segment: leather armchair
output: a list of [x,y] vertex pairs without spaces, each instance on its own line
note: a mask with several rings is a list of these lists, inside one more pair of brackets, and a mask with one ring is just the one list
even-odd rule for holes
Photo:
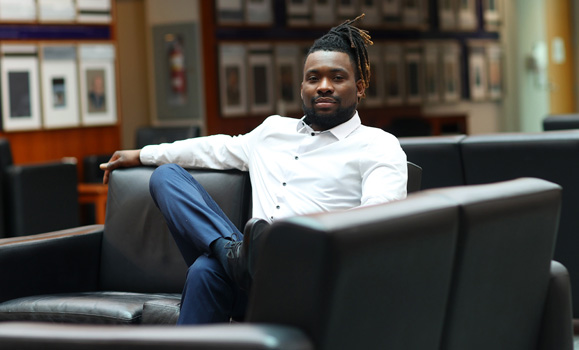
[[75,227],[79,226],[79,212],[77,186],[77,172],[76,164],[57,162],[17,165],[13,165],[11,149],[8,140],[0,138],[0,238],[5,237],[22,236]]

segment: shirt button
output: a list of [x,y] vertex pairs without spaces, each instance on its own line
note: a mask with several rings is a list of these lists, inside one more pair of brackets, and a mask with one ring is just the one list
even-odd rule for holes
[[280,206],[278,205],[277,204],[276,209],[280,209]]
[[285,186],[288,184],[285,182],[283,182],[282,185]]
[[297,156],[296,155],[294,159],[297,160],[300,158]]
[[315,133],[313,132],[312,131],[311,136],[315,136]]
[[275,218],[272,216],[269,218],[272,220]]

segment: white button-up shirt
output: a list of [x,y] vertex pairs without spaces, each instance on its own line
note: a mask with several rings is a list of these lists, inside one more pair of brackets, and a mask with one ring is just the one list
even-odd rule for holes
[[168,144],[145,146],[141,152],[141,162],[146,165],[159,165],[167,163],[175,163],[187,168],[236,169],[249,171],[252,185],[253,216],[271,221],[285,217],[317,212],[350,209],[355,207],[381,203],[406,198],[407,169],[406,156],[396,138],[383,130],[362,125],[357,113],[350,120],[327,131],[317,132],[299,119],[276,116],[271,116],[251,132],[240,136],[215,135],[184,140]]

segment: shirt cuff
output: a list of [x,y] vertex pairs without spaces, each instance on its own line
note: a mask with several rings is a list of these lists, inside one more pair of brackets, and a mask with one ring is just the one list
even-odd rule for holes
[[143,165],[156,165],[155,159],[156,149],[156,145],[147,145],[141,149],[140,156],[140,160]]

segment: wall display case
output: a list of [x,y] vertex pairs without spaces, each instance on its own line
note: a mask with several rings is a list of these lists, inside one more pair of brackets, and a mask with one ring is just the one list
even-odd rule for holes
[[[79,179],[82,178],[82,157],[95,154],[109,154],[120,148],[118,98],[116,83],[108,87],[110,95],[108,114],[104,123],[92,123],[82,119],[80,62],[77,50],[81,45],[105,44],[114,48],[116,44],[116,32],[115,3],[109,0],[0,0],[0,44],[3,49],[0,63],[3,104],[0,135],[10,141],[15,164],[52,161],[64,158],[74,158],[78,160]],[[110,77],[108,85],[113,83],[117,75],[117,61],[115,60],[104,69]],[[11,47],[32,47],[28,52],[9,52]],[[97,15],[98,19],[83,18],[87,11]],[[25,74],[30,79],[21,79]]]
[[[309,47],[313,41],[327,32],[330,27],[342,22],[347,18],[352,19],[364,11],[365,16],[355,25],[370,32],[374,45],[369,48],[372,72],[367,98],[360,106],[368,123],[381,127],[389,123],[389,116],[421,115],[423,105],[450,104],[472,99],[472,89],[482,89],[483,85],[472,85],[477,76],[472,74],[472,64],[484,70],[486,81],[490,82],[491,73],[489,64],[491,60],[499,62],[497,50],[484,54],[484,65],[480,66],[478,58],[471,60],[468,42],[475,40],[498,43],[499,37],[497,31],[487,31],[483,11],[488,14],[488,21],[492,20],[493,3],[485,0],[422,0],[412,1],[390,0],[339,1],[300,0],[287,0],[272,2],[274,21],[265,28],[245,21],[235,25],[222,25],[219,20],[213,23],[203,22],[205,70],[211,70],[212,64],[206,64],[219,58],[217,87],[206,82],[206,107],[208,115],[214,110],[218,116],[207,118],[207,133],[235,131],[245,127],[247,132],[267,116],[266,107],[262,110],[254,108],[252,78],[254,64],[248,62],[249,47],[255,44],[269,45],[274,48],[271,57],[274,70],[273,113],[301,116],[301,111],[293,106],[301,106],[301,101],[290,101],[291,94],[281,88],[281,66],[303,69],[304,50],[280,55],[276,48],[283,46]],[[247,77],[234,80],[242,83],[241,90],[249,93],[233,103],[227,96],[227,83],[225,66]],[[499,98],[500,84],[493,84],[495,92],[490,93],[490,85],[486,82],[485,90],[474,94],[485,100]],[[222,6],[211,6],[201,2],[203,18],[213,18],[223,10]],[[233,45],[246,54],[244,59],[238,53],[224,57],[223,50]],[[493,72],[498,72],[501,65],[496,63]],[[300,94],[297,86],[294,95]]]

